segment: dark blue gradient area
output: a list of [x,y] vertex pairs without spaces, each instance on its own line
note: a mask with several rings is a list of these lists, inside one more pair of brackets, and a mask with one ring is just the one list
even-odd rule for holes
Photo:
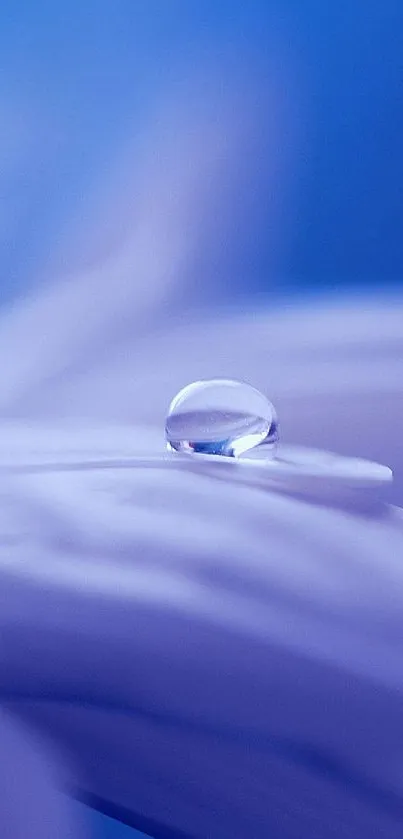
[[94,838],[103,839],[143,839],[147,839],[147,834],[142,833],[139,831],[124,824],[117,823],[116,820],[99,812],[94,811],[91,815],[91,820],[93,823],[93,834]]

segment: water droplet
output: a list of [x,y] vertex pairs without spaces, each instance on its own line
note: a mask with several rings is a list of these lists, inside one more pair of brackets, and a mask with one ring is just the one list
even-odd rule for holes
[[265,458],[269,452],[273,453],[278,438],[277,421],[274,407],[264,395],[249,385],[237,381],[221,379],[215,379],[204,381],[197,381],[187,386],[178,393],[169,406],[165,430],[168,450],[185,453],[197,453],[238,457],[249,450],[263,443]]

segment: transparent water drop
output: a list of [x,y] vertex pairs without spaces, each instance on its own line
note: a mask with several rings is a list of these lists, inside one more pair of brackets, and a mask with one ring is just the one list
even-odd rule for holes
[[278,437],[277,419],[274,407],[264,395],[250,385],[231,380],[221,379],[214,379],[205,381],[197,381],[183,388],[174,398],[169,407],[165,429],[168,450],[186,453],[197,453],[237,457],[259,445],[264,443],[264,458],[273,454]]

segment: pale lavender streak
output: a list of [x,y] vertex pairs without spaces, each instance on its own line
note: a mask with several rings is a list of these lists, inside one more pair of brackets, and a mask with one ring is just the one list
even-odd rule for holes
[[[217,839],[329,837],[401,837],[403,813],[402,655],[403,619],[403,511],[379,498],[374,504],[318,503],[207,475],[195,462],[194,472],[176,472],[167,469],[85,471],[2,476],[0,564],[1,686],[3,702],[65,749],[70,758],[62,782],[75,793],[159,835]],[[55,289],[11,317],[3,332],[4,348],[20,361],[3,372],[0,406],[5,420],[0,435],[1,463],[46,462],[163,452],[164,411],[173,394],[192,379],[219,375],[244,379],[266,392],[278,409],[281,433],[286,440],[379,459],[396,470],[397,480],[388,500],[401,504],[402,302],[352,301],[305,310],[263,312],[171,327],[154,315],[152,291],[169,284],[165,264],[146,276],[140,302],[125,272],[115,298],[105,290],[89,320],[77,329],[76,314],[91,301],[94,276]]]

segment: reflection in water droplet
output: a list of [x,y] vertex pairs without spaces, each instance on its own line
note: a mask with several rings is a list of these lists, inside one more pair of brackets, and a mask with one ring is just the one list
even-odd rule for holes
[[237,457],[249,450],[263,443],[265,457],[274,450],[278,437],[277,419],[274,408],[264,395],[249,385],[231,380],[216,379],[192,383],[179,392],[170,404],[165,429],[168,450],[172,451],[218,455]]

